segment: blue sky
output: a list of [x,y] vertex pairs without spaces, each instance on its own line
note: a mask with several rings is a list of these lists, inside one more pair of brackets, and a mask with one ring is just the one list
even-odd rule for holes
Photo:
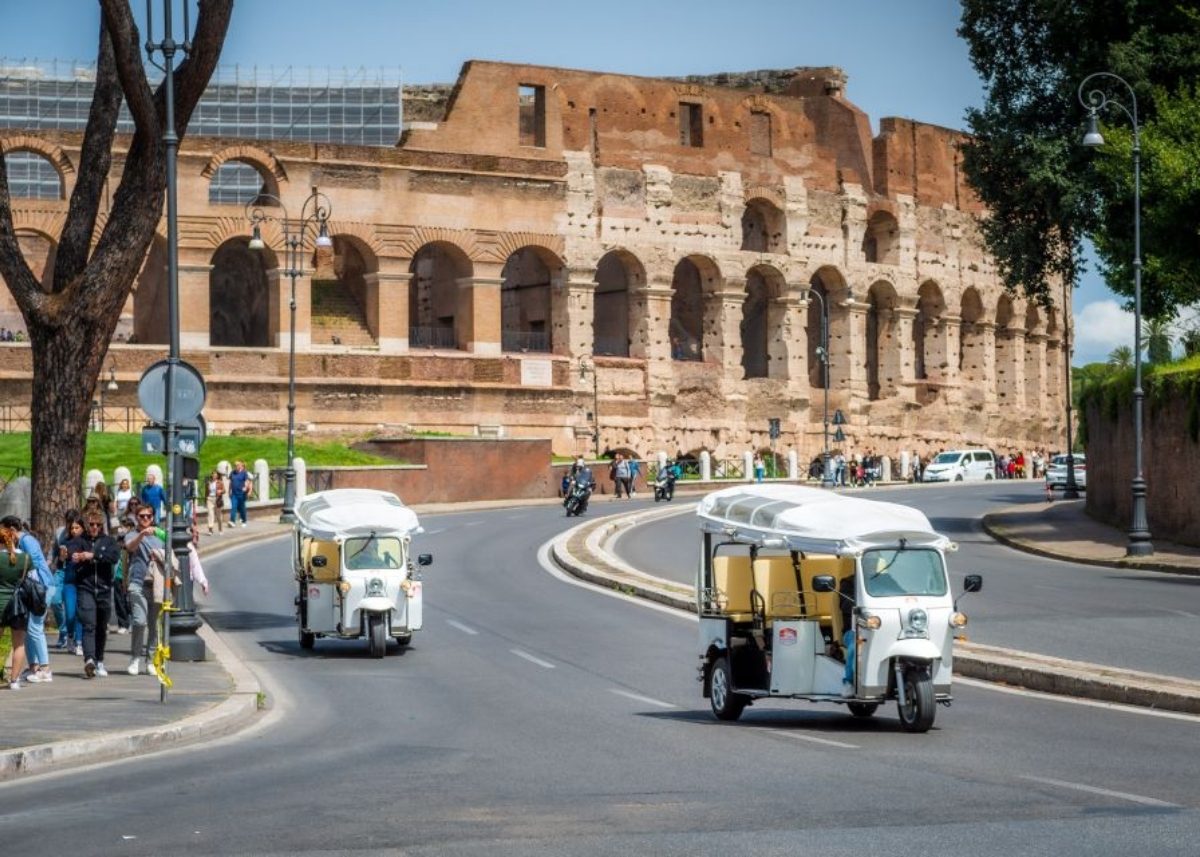
[[[982,101],[982,84],[969,63],[966,45],[955,35],[960,13],[958,0],[741,0],[735,3],[712,0],[608,0],[602,4],[543,0],[345,0],[335,3],[306,0],[237,0],[221,63],[254,66],[398,67],[408,82],[453,82],[464,59],[492,59],[647,75],[677,75],[810,65],[839,65],[849,74],[847,96],[869,114],[876,130],[882,116],[903,116],[954,128],[965,128],[964,109]],[[94,59],[99,13],[93,0],[1,0],[0,58]],[[1132,344],[1133,320],[1094,272],[1088,272],[1075,295],[1076,365],[1103,359],[1117,344]],[[134,11],[144,15],[145,2],[133,0]],[[156,19],[163,0],[154,0]]]

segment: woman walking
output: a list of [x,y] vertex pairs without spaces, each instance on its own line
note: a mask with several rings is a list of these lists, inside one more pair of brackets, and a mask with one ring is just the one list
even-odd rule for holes
[[27,554],[32,564],[32,571],[46,588],[47,608],[39,613],[30,613],[26,626],[26,652],[29,663],[29,681],[34,683],[53,681],[50,665],[49,651],[45,637],[44,625],[49,603],[53,601],[55,594],[55,580],[36,537],[25,530],[19,517],[9,515],[0,520],[0,526],[9,532],[17,549]]
[[223,478],[217,469],[213,469],[205,485],[204,498],[207,514],[207,526],[209,535],[214,534],[214,523],[215,521],[217,534],[223,532],[223,514],[225,489]]
[[20,616],[12,609],[17,590],[23,577],[31,568],[30,558],[18,549],[14,535],[7,527],[0,526],[0,634],[7,627],[12,635],[12,670],[8,677],[10,690],[21,689],[20,677],[25,666],[25,654],[27,617],[23,612]]

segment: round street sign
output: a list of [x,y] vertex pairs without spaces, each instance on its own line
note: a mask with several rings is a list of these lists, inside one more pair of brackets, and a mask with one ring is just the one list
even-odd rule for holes
[[[191,422],[201,413],[206,397],[206,387],[199,371],[186,362],[181,361],[176,364],[172,395],[174,421],[178,424]],[[154,364],[143,373],[138,385],[138,399],[142,409],[153,422],[166,422],[166,382],[169,363],[164,360]]]

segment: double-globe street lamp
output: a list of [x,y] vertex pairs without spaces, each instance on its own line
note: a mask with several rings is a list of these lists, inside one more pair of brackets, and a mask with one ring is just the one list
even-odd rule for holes
[[[328,198],[314,186],[303,204],[299,219],[292,221],[281,199],[271,194],[261,193],[245,207],[246,216],[252,225],[252,236],[247,247],[252,250],[263,250],[266,246],[261,234],[261,224],[268,222],[277,222],[282,226],[285,257],[285,268],[280,272],[290,278],[289,386],[288,405],[287,458],[283,504],[280,521],[286,523],[295,521],[296,475],[294,462],[295,452],[295,386],[296,280],[304,273],[303,258],[305,240],[310,230],[315,231],[314,246],[319,250],[333,247],[333,243],[327,229],[331,208]],[[279,208],[283,217],[277,216],[265,207]]]
[[829,365],[828,342],[828,305],[824,296],[815,288],[809,287],[801,290],[801,297],[806,301],[814,296],[819,299],[821,306],[821,344],[816,348],[816,353],[822,364],[823,380],[823,452],[822,487],[830,487],[834,484],[829,451]]
[[[1116,107],[1130,119],[1133,133],[1132,150],[1134,185],[1134,257],[1133,261],[1135,322],[1134,337],[1135,386],[1134,391],[1134,431],[1135,445],[1134,476],[1132,482],[1132,514],[1126,551],[1128,556],[1139,557],[1153,555],[1153,549],[1146,511],[1146,484],[1143,471],[1143,400],[1141,345],[1141,268],[1140,181],[1140,142],[1136,95],[1130,84],[1118,75],[1110,72],[1096,72],[1084,78],[1078,89],[1079,102],[1088,110],[1087,129],[1081,144],[1090,148],[1102,146],[1105,142],[1098,125],[1098,113],[1111,105]],[[1104,90],[1097,88],[1088,89],[1089,83],[1100,78],[1117,82],[1128,91],[1131,107],[1108,95]]]

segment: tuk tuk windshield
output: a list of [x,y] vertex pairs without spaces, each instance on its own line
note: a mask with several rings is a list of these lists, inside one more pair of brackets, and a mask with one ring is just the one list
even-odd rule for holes
[[943,596],[949,591],[942,556],[937,551],[926,549],[877,549],[865,551],[862,558],[862,566],[867,594],[878,597],[903,596]]
[[400,539],[393,536],[380,537],[373,534],[365,537],[347,538],[343,545],[344,567],[349,570],[382,569],[400,569],[404,556]]

